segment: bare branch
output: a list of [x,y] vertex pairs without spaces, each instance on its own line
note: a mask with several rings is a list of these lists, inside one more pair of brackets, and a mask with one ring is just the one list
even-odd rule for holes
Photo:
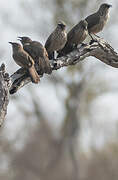
[[[62,57],[58,58],[55,60],[50,61],[52,69],[52,70],[56,70],[61,68],[65,66],[74,65],[85,59],[86,57],[93,56],[105,63],[113,67],[118,68],[118,55],[110,45],[103,39],[99,38],[100,39],[96,39],[96,41],[89,44],[81,45],[81,46],[74,50],[69,54]],[[12,85],[10,89],[10,93],[12,94],[16,92],[22,87],[28,83],[31,82],[30,78],[28,74],[25,70],[21,68],[21,69],[18,70],[12,75],[11,76]],[[40,72],[37,73],[40,75]],[[42,75],[41,76],[42,78]]]

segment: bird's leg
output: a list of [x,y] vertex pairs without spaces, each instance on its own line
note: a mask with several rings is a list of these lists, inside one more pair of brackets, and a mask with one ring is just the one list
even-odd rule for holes
[[98,35],[94,34],[94,36],[97,36],[95,37],[100,38]]
[[92,41],[96,41],[96,40],[92,35],[90,32],[89,35],[91,37]]
[[97,40],[97,39],[92,36],[90,32],[89,35],[90,36],[92,40],[90,41],[90,45],[91,44],[98,41]]
[[56,60],[56,51],[54,51],[53,54],[53,59]]

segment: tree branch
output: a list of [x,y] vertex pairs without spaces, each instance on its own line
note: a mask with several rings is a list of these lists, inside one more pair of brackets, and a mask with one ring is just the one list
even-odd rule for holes
[[[50,61],[52,69],[52,70],[56,70],[61,68],[65,66],[74,65],[85,59],[87,57],[91,56],[95,57],[101,61],[113,67],[118,68],[118,55],[114,50],[104,39],[98,38],[97,37],[96,41],[91,43],[79,46],[78,48],[74,50],[69,54],[62,57],[58,58],[55,60]],[[30,82],[31,82],[31,80],[27,72],[22,68],[21,68],[18,70],[13,74],[11,76],[12,85],[10,89],[10,94],[12,94],[16,92],[25,85]],[[38,70],[38,74],[40,75],[40,73]],[[41,76],[42,78],[42,75]]]
[[8,73],[5,72],[5,66],[3,63],[0,68],[0,127],[3,123],[5,118],[5,116],[7,112],[7,107],[9,100],[9,85],[10,87],[9,81],[10,79]]

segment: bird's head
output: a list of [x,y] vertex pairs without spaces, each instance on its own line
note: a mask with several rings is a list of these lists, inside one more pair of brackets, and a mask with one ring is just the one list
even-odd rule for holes
[[27,43],[30,43],[32,40],[28,37],[24,36],[22,37],[18,37],[18,39],[23,45]]
[[22,48],[20,44],[15,42],[8,42],[13,46],[11,47],[15,50],[18,50]]
[[66,26],[66,25],[63,21],[59,21],[58,25],[57,26],[57,27],[63,29],[61,30],[65,30]]
[[101,14],[105,14],[108,13],[109,9],[113,6],[112,5],[105,3],[103,5],[102,3],[99,9],[99,11]]

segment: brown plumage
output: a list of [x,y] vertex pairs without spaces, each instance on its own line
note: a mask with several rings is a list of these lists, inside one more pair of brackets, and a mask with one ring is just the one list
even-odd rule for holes
[[29,71],[29,73],[31,77],[32,82],[34,83],[38,83],[40,80],[40,78],[37,72],[36,71],[35,67],[34,66],[34,61],[30,55],[26,52],[25,52],[20,44],[12,42],[9,42],[12,46],[13,53],[12,56],[16,63],[20,66],[24,68]]
[[51,34],[48,38],[45,44],[45,47],[48,53],[49,59],[54,59],[54,52],[57,51],[61,50],[65,45],[67,40],[67,35],[65,30],[66,28],[66,26],[64,22],[60,22],[60,24],[59,22],[56,28]]
[[88,25],[88,32],[91,34],[95,34],[103,30],[103,29],[107,22],[109,15],[109,8],[113,6],[110,5],[105,3],[103,5],[102,3],[98,11],[95,13],[89,16],[85,19],[87,21]]
[[86,38],[88,34],[88,30],[87,27],[88,23],[84,20],[82,20],[70,30],[67,35],[67,41],[63,49],[59,51],[58,57],[62,56],[72,51],[74,47],[75,48],[76,48],[78,44],[82,43]]
[[38,66],[38,71],[39,69],[40,74],[46,73],[51,74],[52,70],[50,64],[47,51],[46,50],[41,43],[37,41],[33,41],[28,37],[19,37],[18,39],[20,40],[22,44],[24,49],[33,59]]

